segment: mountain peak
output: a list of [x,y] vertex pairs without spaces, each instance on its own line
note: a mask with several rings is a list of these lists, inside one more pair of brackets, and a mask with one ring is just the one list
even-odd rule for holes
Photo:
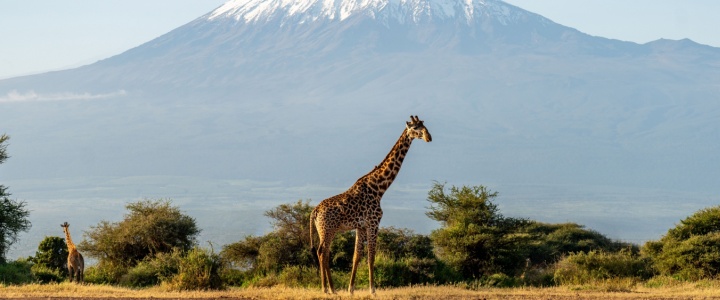
[[342,21],[352,16],[361,15],[384,21],[394,21],[400,24],[442,20],[457,20],[468,24],[487,17],[492,17],[501,23],[506,24],[530,14],[523,10],[498,0],[230,0],[206,16],[208,20],[233,19],[240,22],[251,23],[259,23],[279,20],[283,24],[292,23],[296,24],[324,20],[333,20]]

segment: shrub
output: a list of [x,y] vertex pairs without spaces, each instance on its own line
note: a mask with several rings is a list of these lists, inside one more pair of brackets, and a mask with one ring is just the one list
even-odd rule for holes
[[720,206],[717,206],[701,210],[681,221],[676,227],[669,230],[667,234],[658,241],[647,242],[642,249],[643,254],[651,258],[655,268],[661,275],[677,277],[682,280],[695,280],[707,278],[714,278],[720,274]]
[[52,236],[54,237],[45,237],[40,243],[34,257],[32,257],[32,262],[36,264],[41,264],[46,266],[51,269],[60,269],[62,274],[67,274],[66,264],[68,255],[67,246],[64,239],[60,237]]
[[33,277],[40,283],[51,283],[56,282],[54,283],[62,282],[65,278],[64,274],[61,274],[59,269],[50,268],[43,264],[34,264],[31,268],[31,272]]
[[319,276],[319,272],[317,268],[306,267],[302,266],[286,266],[279,275],[278,278],[279,282],[288,287],[316,287],[320,285]]
[[653,274],[650,261],[648,259],[632,253],[628,250],[611,253],[602,251],[580,252],[568,255],[557,263],[554,279],[558,284],[565,285],[580,285],[597,283],[619,278],[644,279],[650,278]]
[[163,281],[163,283],[169,290],[198,290],[221,289],[223,285],[220,275],[223,267],[220,257],[216,254],[200,248],[194,248],[186,253],[180,261],[178,273],[172,277],[169,281]]
[[[307,267],[316,266],[314,255],[309,246],[309,215],[313,208],[307,201],[299,201],[293,204],[284,204],[265,212],[265,216],[271,217],[274,231],[264,236],[257,237],[253,236],[248,236],[243,240],[224,246],[220,256],[235,268],[244,271],[248,270],[262,274],[277,273],[281,272],[284,267],[288,265],[306,266]],[[341,255],[335,257],[343,262],[346,258]],[[347,259],[348,263],[352,258],[352,251]],[[332,253],[335,255],[344,253],[341,251]],[[338,234],[339,238],[346,234]]]
[[472,290],[478,290],[489,287],[502,288],[506,288],[519,286],[521,284],[521,280],[507,275],[503,273],[496,273],[491,275],[483,276],[474,280],[458,284],[458,286],[464,288]]
[[546,265],[543,264],[539,265],[535,265],[531,266],[525,270],[519,277],[519,281],[522,285],[527,286],[545,287],[552,286],[556,285],[554,278],[555,269]]
[[239,287],[245,285],[248,281],[250,272],[237,269],[229,268],[224,268],[220,274],[222,280],[225,285],[230,286],[235,286]]
[[412,230],[404,228],[401,229],[393,227],[384,227],[379,229],[377,241],[377,251],[395,258],[413,257],[420,258],[435,258],[432,242],[429,236],[414,233]]
[[[374,266],[375,284],[380,287],[396,287],[408,285],[409,281],[412,276],[409,267],[401,261],[392,258],[385,255],[377,255]],[[358,272],[362,273],[363,282],[367,282],[369,286],[369,271],[366,263],[363,263],[364,268],[359,268]]]
[[0,263],[0,283],[7,284],[24,284],[33,282],[34,280],[31,269],[32,265],[31,261],[25,260],[19,260],[6,263]]
[[491,287],[498,287],[505,288],[518,286],[519,284],[518,280],[505,274],[501,273],[496,273],[484,278],[484,286]]
[[156,270],[149,262],[141,262],[134,267],[130,269],[127,273],[123,275],[119,281],[119,284],[124,286],[131,287],[145,287],[155,285],[161,283]]
[[35,256],[29,258],[34,264],[32,268],[33,274],[38,281],[42,283],[57,282],[63,281],[68,272],[66,267],[67,257],[68,256],[67,247],[63,238],[59,237],[45,237],[38,246]]
[[128,273],[128,268],[124,266],[115,264],[111,262],[102,262],[97,265],[85,268],[84,273],[84,281],[88,283],[99,284],[115,284],[119,282],[124,274]]
[[[396,287],[423,284],[442,284],[452,282],[459,280],[459,275],[444,263],[436,258],[418,258],[414,257],[396,258],[381,252],[376,257],[374,273],[375,277],[375,282],[378,287]],[[367,286],[369,283],[368,265],[366,260],[362,260],[357,272],[357,286]]]

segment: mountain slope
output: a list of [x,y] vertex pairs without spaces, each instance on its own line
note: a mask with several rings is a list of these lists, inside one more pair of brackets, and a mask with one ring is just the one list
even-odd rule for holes
[[[167,196],[207,195],[209,201],[249,202],[270,199],[266,204],[326,196],[352,183],[381,160],[402,130],[408,115],[419,115],[433,134],[433,143],[414,145],[390,194],[394,206],[422,208],[424,195],[433,180],[462,184],[524,187],[527,191],[543,185],[593,187],[613,195],[618,190],[668,189],[717,194],[720,107],[720,49],[685,41],[662,40],[642,45],[590,36],[499,1],[251,1],[233,1],[187,24],[135,48],[85,67],[0,81],[0,130],[12,136],[11,158],[3,167],[2,178],[47,182],[60,178],[189,177],[273,182],[271,186],[319,187],[317,194],[301,189],[263,198],[252,188],[241,197],[231,193],[218,195],[220,188],[149,184],[123,194],[141,198],[146,188]],[[554,199],[576,197],[539,188],[508,202],[547,216]],[[612,217],[642,220],[616,206]],[[90,193],[97,198],[119,197],[99,187]],[[595,194],[581,198],[602,206]],[[684,200],[671,198],[657,200],[676,203]],[[574,211],[573,217],[583,218],[583,210]],[[257,189],[272,195],[273,189],[261,187]]]

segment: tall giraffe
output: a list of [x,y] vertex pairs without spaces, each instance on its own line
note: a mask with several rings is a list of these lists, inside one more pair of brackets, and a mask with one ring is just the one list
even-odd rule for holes
[[367,174],[358,179],[347,191],[321,201],[312,212],[310,218],[310,241],[312,249],[313,237],[313,226],[317,230],[319,237],[319,242],[317,251],[322,288],[325,293],[335,293],[329,267],[331,243],[336,233],[355,229],[356,237],[352,268],[348,292],[353,295],[355,284],[355,277],[358,265],[362,255],[364,243],[367,243],[367,257],[369,268],[370,293],[375,294],[374,279],[374,265],[377,235],[381,218],[383,213],[380,204],[381,198],[397,176],[403,161],[414,139],[422,139],[427,142],[431,142],[431,136],[421,120],[416,116],[411,116],[411,121],[406,123],[406,128],[383,161]]
[[65,221],[61,226],[65,234],[66,243],[68,248],[68,254],[67,265],[70,281],[71,283],[74,278],[76,282],[84,282],[84,261],[83,257],[79,252],[72,241],[69,230],[69,224]]

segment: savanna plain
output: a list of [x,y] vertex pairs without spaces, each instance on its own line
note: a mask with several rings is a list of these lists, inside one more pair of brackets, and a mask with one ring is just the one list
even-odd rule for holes
[[167,291],[159,287],[140,289],[134,289],[105,285],[81,285],[73,283],[14,285],[0,287],[0,297],[11,299],[182,299],[711,299],[720,298],[720,281],[704,281],[692,283],[681,283],[660,287],[650,287],[645,284],[638,284],[618,290],[612,290],[617,287],[611,282],[590,286],[492,288],[469,289],[464,287],[449,285],[428,285],[383,289],[379,289],[374,297],[366,290],[358,290],[352,295],[342,289],[333,295],[324,295],[320,289],[277,287],[263,288],[231,288],[220,291]]

